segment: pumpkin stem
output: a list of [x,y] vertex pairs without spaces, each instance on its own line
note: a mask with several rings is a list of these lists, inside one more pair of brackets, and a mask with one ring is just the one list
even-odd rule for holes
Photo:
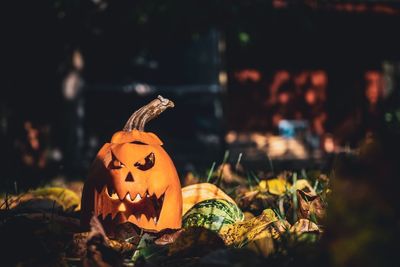
[[123,131],[129,132],[135,129],[140,131],[144,131],[144,127],[147,122],[155,118],[168,108],[174,107],[174,103],[171,100],[164,98],[160,95],[148,104],[142,107],[138,110],[133,113],[124,126]]

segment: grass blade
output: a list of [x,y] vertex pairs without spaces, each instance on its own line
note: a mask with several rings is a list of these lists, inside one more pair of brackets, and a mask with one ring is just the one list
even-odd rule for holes
[[212,164],[211,169],[209,171],[207,178],[207,182],[208,184],[214,171],[214,169],[216,164],[215,160]]

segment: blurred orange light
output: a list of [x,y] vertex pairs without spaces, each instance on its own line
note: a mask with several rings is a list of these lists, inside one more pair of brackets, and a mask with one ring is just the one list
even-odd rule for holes
[[319,87],[326,87],[328,80],[328,78],[326,72],[322,70],[318,70],[311,72],[311,81],[314,86]]
[[261,74],[258,70],[252,69],[246,69],[239,71],[235,72],[235,77],[238,81],[243,82],[250,81],[255,82],[259,82],[261,79]]
[[335,150],[335,145],[334,140],[332,136],[329,136],[325,137],[323,145],[325,152],[329,153],[333,153]]

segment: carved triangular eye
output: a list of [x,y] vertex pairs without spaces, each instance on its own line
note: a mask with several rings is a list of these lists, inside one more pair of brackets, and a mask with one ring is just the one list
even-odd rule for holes
[[112,152],[112,157],[110,162],[108,166],[109,169],[122,169],[120,168],[125,167],[125,165],[117,159],[113,153]]
[[153,152],[151,152],[151,153],[144,158],[144,159],[139,161],[134,164],[134,166],[140,170],[144,171],[148,170],[154,166],[155,162],[155,156]]

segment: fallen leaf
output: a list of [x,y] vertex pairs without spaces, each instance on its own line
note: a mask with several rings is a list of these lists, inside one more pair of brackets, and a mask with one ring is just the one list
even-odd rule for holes
[[244,213],[244,220],[249,220],[255,217],[253,214],[253,213],[247,211],[245,212]]
[[79,196],[73,191],[65,188],[50,187],[48,188],[40,188],[30,192],[35,197],[40,197],[47,198],[51,199],[55,201],[65,209],[63,210],[79,210],[80,208],[80,204],[81,200]]
[[321,231],[317,225],[311,221],[306,219],[300,219],[290,228],[290,232],[292,233],[299,234],[311,232],[321,232]]
[[155,240],[155,244],[158,245],[165,245],[173,243],[182,233],[184,230],[185,229],[180,229],[170,233],[168,233],[164,234],[160,237]]
[[237,202],[239,206],[241,209],[250,211],[255,214],[261,214],[264,209],[268,207],[272,207],[276,205],[276,196],[268,193],[262,192],[258,190],[254,190],[256,191],[252,191],[246,192],[241,195],[237,196]]
[[73,235],[72,245],[68,248],[68,257],[83,257],[85,254],[87,241],[97,234],[100,234],[105,241],[105,245],[119,252],[123,253],[127,252],[132,251],[136,248],[135,245],[129,242],[119,240],[111,239],[104,235],[103,236],[104,231],[102,227],[101,228],[97,225],[94,227],[97,229],[92,229],[91,232],[87,232],[75,233]]
[[[80,205],[81,199],[76,193],[71,190],[65,188],[53,187],[48,187],[46,188],[41,188],[24,193],[16,196],[12,196],[7,199],[7,205],[3,204],[0,208],[4,209],[8,206],[9,209],[13,209],[18,207],[31,208],[36,208],[46,210],[54,210],[55,206],[61,206],[64,211],[76,211],[80,209]],[[2,202],[5,203],[5,200]]]
[[228,163],[226,163],[219,166],[216,172],[219,178],[220,174],[222,179],[225,183],[230,184],[234,183],[239,184],[246,184],[246,179],[238,175],[232,170],[232,166]]
[[257,253],[257,254],[261,255],[265,257],[273,253],[275,250],[273,238],[269,236],[265,236],[265,237],[250,241],[246,246],[246,248],[251,250]]
[[298,200],[299,205],[298,206],[298,212],[299,218],[308,219],[315,215],[317,219],[321,219],[325,217],[326,209],[325,205],[322,200],[320,196],[307,193],[301,190],[297,190],[296,192]]
[[80,233],[74,233],[73,235],[71,244],[68,246],[67,251],[67,256],[70,258],[82,258],[85,256],[86,250],[86,243],[88,238],[89,232],[84,232]]
[[306,193],[310,195],[316,196],[317,195],[315,191],[308,181],[309,180],[304,179],[301,179],[297,180],[294,186],[294,189],[297,190],[301,190]]
[[286,228],[291,226],[285,221],[282,221],[278,219],[274,212],[270,209],[265,209],[261,215],[251,219],[243,222],[239,222],[229,225],[224,226],[219,233],[222,238],[227,245],[232,245],[238,247],[240,247],[249,242],[266,237],[270,237],[277,238],[281,232],[286,230]]
[[257,193],[258,195],[260,191],[256,190],[252,191],[246,192],[242,198],[246,201],[251,202],[257,195]]
[[116,225],[113,229],[112,235],[108,234],[110,235],[108,237],[122,242],[123,241],[127,241],[130,243],[134,244],[138,244],[140,240],[140,235],[141,229],[132,223],[130,222],[126,222],[121,224]]
[[266,180],[263,180],[259,182],[259,187],[260,191],[264,191],[268,190],[268,184]]
[[281,178],[275,178],[277,179],[273,179],[267,180],[267,184],[269,193],[280,196],[285,194],[287,190],[287,189],[291,187],[290,183],[288,183],[285,179]]
[[132,251],[137,247],[135,245],[130,243],[130,242],[114,240],[115,239],[108,239],[107,242],[108,246],[117,251],[121,253],[124,253]]
[[86,242],[86,251],[85,255],[83,259],[83,267],[91,267],[95,266],[102,267],[107,267],[116,266],[114,267],[122,266],[122,258],[120,254],[109,246],[107,242],[107,237],[103,228],[100,222],[97,217],[93,216],[90,223],[91,227],[91,230],[88,235]]
[[201,256],[206,254],[214,250],[225,247],[224,242],[218,234],[212,231],[205,228],[199,227],[192,227],[187,229],[179,235],[175,242],[171,244],[168,255],[172,257],[172,255],[181,257],[196,256]]

